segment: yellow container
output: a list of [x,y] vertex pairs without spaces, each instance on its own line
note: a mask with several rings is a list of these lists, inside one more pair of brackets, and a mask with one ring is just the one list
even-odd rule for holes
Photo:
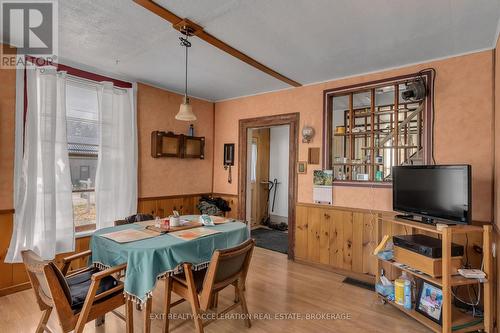
[[337,135],[338,134],[345,134],[345,127],[343,126],[337,126],[335,131]]
[[395,303],[399,304],[400,305],[404,305],[404,284],[405,280],[403,279],[396,279],[395,282]]

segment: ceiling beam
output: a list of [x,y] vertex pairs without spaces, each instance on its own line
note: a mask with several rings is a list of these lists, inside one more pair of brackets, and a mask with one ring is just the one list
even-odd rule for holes
[[297,87],[301,86],[301,84],[293,80],[286,77],[261,63],[229,45],[212,35],[208,33],[200,26],[186,18],[182,18],[151,0],[132,0],[136,3],[171,23],[174,28],[179,31],[183,28],[187,27],[191,30],[193,35],[218,48],[223,51],[255,68],[284,82],[292,86]]
[[173,24],[173,25],[183,20],[182,19],[182,18],[176,15],[170,11],[154,2],[150,0],[133,0],[133,1],[152,12]]
[[235,57],[251,66],[288,84],[292,86],[297,87],[301,86],[301,84],[293,80],[288,78],[250,57],[227,44],[220,40],[214,36],[208,33],[203,30],[198,34],[196,36],[210,44]]

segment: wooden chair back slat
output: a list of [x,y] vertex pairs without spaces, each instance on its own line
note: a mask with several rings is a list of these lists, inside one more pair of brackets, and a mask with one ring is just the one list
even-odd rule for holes
[[217,283],[225,281],[241,274],[244,264],[248,254],[248,252],[243,252],[233,256],[225,256],[219,255],[219,261],[218,268],[215,274],[214,279],[214,283]]
[[220,290],[237,281],[240,283],[244,284],[248,270],[255,242],[253,239],[249,239],[240,245],[229,249],[219,250],[215,251],[209,266],[204,280],[202,293],[200,299],[200,305],[203,310],[207,310],[212,303],[215,293]]

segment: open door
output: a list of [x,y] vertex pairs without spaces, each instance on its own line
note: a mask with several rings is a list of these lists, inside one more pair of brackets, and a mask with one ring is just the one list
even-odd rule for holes
[[251,228],[256,227],[266,218],[267,212],[266,208],[267,200],[269,174],[270,146],[270,128],[252,129],[250,150],[249,151],[251,161],[250,168],[250,180],[249,182],[251,198],[251,212],[250,216]]
[[264,128],[249,128],[247,157],[248,161],[247,196],[247,206],[249,210],[247,214],[251,229],[251,235],[257,241],[255,246],[286,254],[288,253],[288,194],[290,190],[288,186],[289,170],[289,125],[283,125]]
[[[248,221],[251,228],[251,237],[255,239],[258,247],[262,247],[287,254],[291,260],[294,256],[294,235],[297,174],[296,169],[297,158],[299,113],[279,115],[240,120],[239,141],[239,217]],[[278,237],[280,241],[276,242],[276,237],[266,237],[270,245],[281,244],[278,250],[263,246],[259,246],[258,233],[265,234],[271,234],[271,232]],[[271,160],[281,160],[276,167],[271,166],[275,163]],[[273,142],[282,142],[282,144],[274,147]],[[278,140],[279,132],[284,135]],[[274,226],[283,224],[281,229]],[[263,224],[263,220],[269,222]]]

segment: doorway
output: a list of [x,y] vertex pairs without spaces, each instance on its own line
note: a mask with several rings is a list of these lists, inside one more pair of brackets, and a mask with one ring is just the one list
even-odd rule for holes
[[240,205],[239,210],[240,218],[248,221],[251,228],[251,236],[256,239],[257,246],[287,254],[289,258],[293,258],[296,185],[296,174],[295,169],[298,138],[298,114],[282,115],[240,120],[240,136],[239,140],[240,148],[239,201]]
[[247,175],[247,198],[248,206],[246,219],[250,222],[252,234],[256,241],[257,246],[285,254],[288,253],[288,186],[289,142],[289,125],[280,125],[266,128],[249,128],[247,133],[248,141],[247,160],[249,164]]
[[250,222],[251,230],[267,224],[269,213],[269,202],[271,190],[269,192],[270,166],[270,128],[252,128],[248,129],[249,150],[248,148],[247,157],[250,171],[247,175],[247,199],[249,202],[249,209],[247,209],[247,218],[246,220]]

